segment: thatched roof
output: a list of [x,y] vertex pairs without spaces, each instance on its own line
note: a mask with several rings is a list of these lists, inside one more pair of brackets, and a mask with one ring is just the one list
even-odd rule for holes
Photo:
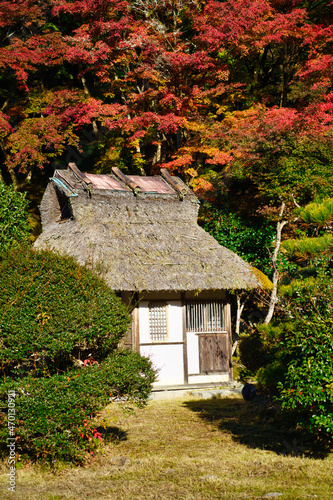
[[111,175],[83,174],[72,164],[69,169],[56,171],[47,188],[40,207],[42,219],[43,231],[35,243],[36,249],[48,249],[72,256],[81,264],[91,266],[103,277],[112,289],[119,291],[176,291],[249,289],[261,286],[260,280],[249,265],[234,253],[218,244],[216,240],[197,225],[198,202],[192,191],[178,178],[169,176],[164,170],[161,176],[147,177],[125,176],[116,168]]

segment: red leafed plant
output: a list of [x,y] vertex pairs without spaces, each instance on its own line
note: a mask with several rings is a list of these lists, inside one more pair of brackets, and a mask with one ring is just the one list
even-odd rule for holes
[[191,167],[209,182],[239,174],[239,166],[246,177],[252,177],[248,164],[267,155],[261,141],[290,133],[299,142],[305,135],[315,142],[331,132],[332,110],[330,96],[332,90],[331,55],[333,6],[329,0],[321,2],[266,0],[234,0],[197,2],[158,0],[98,0],[51,0],[45,1],[27,0],[19,2],[0,1],[0,29],[3,35],[0,50],[0,74],[4,91],[0,96],[2,171],[6,176],[8,170],[16,187],[33,180],[37,167],[42,169],[50,165],[64,167],[72,157],[86,165],[94,165],[97,172],[109,172],[114,163],[133,172],[157,173],[162,165],[177,171],[188,181],[196,180],[185,172]]

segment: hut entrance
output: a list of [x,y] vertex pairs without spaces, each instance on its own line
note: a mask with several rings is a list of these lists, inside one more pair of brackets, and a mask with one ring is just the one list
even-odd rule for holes
[[225,372],[229,370],[229,350],[228,335],[225,323],[225,302],[221,300],[188,300],[186,303],[186,331],[198,335],[199,357],[199,365],[200,373],[212,373]]
[[200,373],[209,373],[226,372],[229,370],[228,349],[228,334],[199,334],[199,363]]
[[73,213],[71,205],[69,198],[66,194],[56,187],[55,188],[57,199],[59,212],[59,216],[56,221],[58,222],[62,222],[66,220],[70,219],[73,217]]

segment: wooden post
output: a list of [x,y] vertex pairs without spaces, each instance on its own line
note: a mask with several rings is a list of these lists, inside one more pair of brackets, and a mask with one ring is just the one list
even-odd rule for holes
[[185,292],[181,292],[182,315],[182,319],[183,341],[183,356],[184,378],[184,384],[188,384],[188,369],[187,348],[187,341],[186,320],[186,307],[185,296]]
[[229,370],[229,380],[232,381],[233,379],[232,358],[232,341],[231,320],[231,311],[230,300],[230,296],[231,295],[227,294],[227,300],[225,308],[225,315],[226,329],[228,333],[228,343],[227,341],[228,348]]
[[132,351],[140,352],[139,326],[139,296],[138,292],[135,292],[132,297],[131,299],[132,313],[131,311],[132,325]]

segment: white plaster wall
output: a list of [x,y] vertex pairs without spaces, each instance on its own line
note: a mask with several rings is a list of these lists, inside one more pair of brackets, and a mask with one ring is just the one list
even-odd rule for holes
[[199,348],[198,335],[192,332],[187,332],[187,346],[188,368],[188,374],[199,374]]
[[183,353],[183,345],[160,345],[157,344],[149,346],[140,346],[140,353],[145,356],[149,357],[152,361],[154,368],[158,370],[158,378],[154,385],[155,386],[180,385],[184,384]]
[[168,334],[169,332],[168,341],[171,342],[183,342],[182,316],[182,306],[181,301],[169,301],[168,304]]
[[[180,385],[184,384],[184,370],[183,345],[179,344],[176,345],[172,343],[176,343],[183,342],[182,321],[182,312],[181,301],[167,301],[167,317],[168,333],[166,341],[162,344],[158,342],[152,342],[149,335],[149,316],[148,301],[142,301],[139,305],[139,324],[140,346],[140,353],[151,358],[154,366],[158,371],[158,379],[154,385]],[[151,344],[149,345],[141,345],[143,344]]]
[[[182,321],[182,312],[181,301],[167,301],[167,311],[168,333],[167,337],[166,342],[183,342]],[[149,334],[149,316],[148,301],[142,301],[139,305],[139,326],[140,344],[152,343]]]
[[148,306],[148,302],[144,302],[142,301],[139,305],[139,335],[140,337],[139,342],[140,344],[145,343],[150,343],[151,341],[149,335],[149,323]]

